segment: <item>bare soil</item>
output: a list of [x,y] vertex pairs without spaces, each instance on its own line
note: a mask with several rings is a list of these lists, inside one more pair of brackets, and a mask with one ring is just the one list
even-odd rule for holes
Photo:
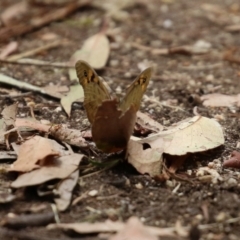
[[[216,158],[222,162],[236,149],[239,141],[239,108],[206,108],[198,100],[199,96],[207,93],[216,92],[227,94],[236,94],[240,93],[239,76],[239,64],[223,60],[224,53],[236,46],[239,51],[240,32],[232,33],[225,30],[226,23],[219,17],[200,8],[206,2],[202,0],[178,0],[166,1],[150,0],[146,3],[136,4],[124,10],[130,15],[127,19],[122,21],[106,20],[112,29],[116,30],[110,38],[112,47],[107,67],[97,73],[105,78],[113,90],[120,86],[123,91],[139,72],[138,64],[145,59],[153,62],[155,69],[154,77],[146,93],[148,97],[157,96],[161,103],[170,99],[177,100],[177,107],[160,106],[143,99],[141,111],[150,114],[152,118],[165,125],[169,125],[178,121],[194,115],[193,110],[194,106],[198,106],[198,114],[209,117],[217,117],[224,130],[225,138],[224,146],[206,153],[191,155],[179,172],[186,173],[188,169],[194,171],[200,166],[205,166]],[[167,183],[155,180],[146,175],[139,175],[124,159],[123,154],[119,154],[108,156],[97,151],[95,156],[91,151],[84,150],[85,155],[100,161],[108,159],[122,159],[116,167],[84,178],[82,182],[74,191],[73,199],[88,191],[95,189],[99,191],[98,198],[89,197],[85,198],[75,206],[70,207],[66,212],[60,213],[60,222],[102,221],[106,219],[121,220],[126,220],[132,215],[137,216],[147,225],[162,227],[174,226],[179,219],[183,226],[196,224],[211,224],[208,229],[200,230],[200,235],[192,228],[196,235],[188,239],[224,239],[240,239],[240,220],[230,223],[226,220],[240,217],[240,179],[238,170],[231,170],[221,169],[221,176],[225,180],[214,185],[210,182],[203,183],[198,181],[193,183],[183,182],[175,195],[170,184],[177,185],[176,180]],[[40,37],[45,33],[51,32],[69,40],[69,45],[45,51],[31,58],[56,62],[66,62],[87,38],[101,30],[105,11],[89,6],[80,9],[61,21],[55,22],[28,34],[16,38],[20,45],[19,53],[45,44]],[[18,116],[25,117],[30,114],[27,105],[27,100],[42,104],[34,111],[37,119],[46,119],[54,123],[67,123],[70,127],[81,130],[90,127],[82,104],[77,103],[73,104],[72,114],[69,119],[64,111],[53,111],[60,105],[59,101],[33,92],[27,97],[21,97],[17,99],[21,104],[19,108]],[[20,80],[42,87],[52,83],[62,85],[70,85],[67,69],[62,68],[17,65],[1,63],[0,68],[1,72]],[[198,40],[203,40],[212,44],[211,52],[199,55],[183,54],[155,55],[150,52],[130,46],[132,42],[155,48],[168,48],[174,46],[192,45]],[[0,205],[0,214],[1,218],[10,213],[26,213],[33,205],[52,202],[47,198],[38,198],[35,188],[29,188],[19,199],[8,205]],[[30,227],[18,232],[28,234],[29,238],[18,235],[1,238],[2,239],[60,239],[100,239],[96,235],[86,236],[72,235],[59,230],[47,231],[45,227]],[[238,0],[213,0],[210,4],[216,4],[230,14],[240,15],[240,5]],[[1,190],[6,189],[15,176],[4,175],[1,179]],[[0,13],[16,1],[1,0],[0,5]],[[2,107],[13,99],[1,96],[0,103]],[[237,180],[238,184],[230,187],[227,182],[230,177]],[[167,27],[167,20],[171,21],[171,27]],[[141,190],[135,186],[141,182]],[[75,148],[76,153],[83,150]]]

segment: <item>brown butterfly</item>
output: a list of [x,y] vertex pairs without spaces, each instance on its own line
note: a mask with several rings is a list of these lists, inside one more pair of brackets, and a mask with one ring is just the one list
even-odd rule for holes
[[111,97],[107,89],[92,67],[84,61],[80,60],[75,65],[77,74],[79,81],[83,88],[85,97],[84,100],[84,105],[89,120],[92,125],[92,132],[93,140],[96,144],[98,148],[105,152],[115,152],[120,150],[126,148],[128,142],[133,130],[136,118],[136,113],[139,109],[142,97],[145,92],[150,80],[152,69],[150,68],[145,69],[132,83],[128,89],[124,98],[120,101]]

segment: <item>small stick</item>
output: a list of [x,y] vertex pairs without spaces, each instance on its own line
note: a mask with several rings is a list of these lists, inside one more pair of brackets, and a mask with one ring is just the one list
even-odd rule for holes
[[19,65],[33,65],[45,67],[47,66],[48,67],[50,66],[60,68],[74,68],[74,66],[67,62],[59,63],[61,62],[52,62],[40,60],[34,59],[25,58],[17,60],[0,59],[0,63],[3,63]]
[[18,60],[22,58],[31,56],[43,51],[53,48],[57,47],[63,44],[65,44],[68,42],[61,40],[57,40],[53,42],[40,47],[29,50],[25,52],[19,54],[13,55],[7,58],[8,61],[14,61]]

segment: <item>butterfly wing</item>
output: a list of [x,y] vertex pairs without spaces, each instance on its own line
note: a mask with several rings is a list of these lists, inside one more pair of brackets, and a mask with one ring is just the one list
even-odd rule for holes
[[126,94],[119,105],[119,107],[122,111],[124,114],[132,105],[136,112],[139,110],[142,97],[145,92],[151,78],[152,70],[152,68],[147,68],[134,80],[128,89]]
[[94,70],[87,62],[80,60],[78,60],[75,66],[77,74],[79,81],[83,88],[84,92],[84,106],[86,110],[88,118],[91,124],[92,124],[95,118],[95,115],[98,108],[102,103],[104,100],[111,99],[110,95],[107,89]]

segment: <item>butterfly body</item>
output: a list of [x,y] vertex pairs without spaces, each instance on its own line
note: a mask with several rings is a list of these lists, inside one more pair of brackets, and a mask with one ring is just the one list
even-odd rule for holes
[[76,64],[76,70],[79,81],[83,88],[85,97],[84,100],[84,105],[89,120],[92,125],[92,132],[93,140],[96,144],[96,146],[104,152],[116,152],[125,148],[129,140],[133,130],[136,118],[136,112],[138,111],[142,97],[146,89],[151,77],[151,68],[144,70],[133,82],[128,89],[127,93],[121,102],[116,99],[112,99],[107,89],[94,70],[90,66],[89,64],[83,61],[78,61]]

